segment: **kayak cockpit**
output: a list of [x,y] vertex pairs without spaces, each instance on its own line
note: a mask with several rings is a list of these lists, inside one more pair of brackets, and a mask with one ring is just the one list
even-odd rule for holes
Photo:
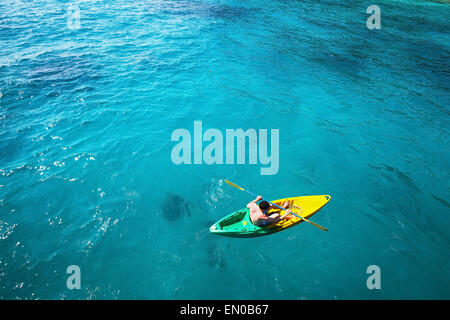
[[244,210],[240,210],[229,216],[220,221],[217,225],[218,230],[234,230],[238,227],[237,226],[242,224],[242,223],[245,219],[249,210],[245,209]]

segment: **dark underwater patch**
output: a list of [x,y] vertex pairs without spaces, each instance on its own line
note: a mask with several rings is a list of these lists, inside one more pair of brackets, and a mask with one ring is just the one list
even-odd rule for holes
[[168,193],[163,203],[162,208],[162,215],[165,220],[170,221],[176,221],[184,215],[189,216],[191,215],[190,208],[188,202],[182,197],[176,194],[172,193]]
[[239,6],[233,6],[221,4],[214,4],[212,5],[208,3],[193,1],[183,1],[174,6],[168,6],[162,7],[162,12],[170,14],[191,15],[195,15],[200,17],[204,17],[218,19],[234,19],[246,17],[250,15],[254,12],[260,10],[255,8],[247,8]]
[[211,246],[209,246],[207,251],[208,257],[208,265],[212,267],[217,266],[221,269],[225,269],[226,265],[223,255],[221,251],[216,244]]
[[209,7],[205,12],[207,16],[215,18],[227,19],[234,18],[239,18],[244,16],[248,16],[250,14],[251,10],[243,7],[237,7],[225,5],[216,5]]

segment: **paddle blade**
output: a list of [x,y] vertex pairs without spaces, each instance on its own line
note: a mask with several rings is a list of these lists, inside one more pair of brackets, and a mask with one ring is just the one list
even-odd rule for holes
[[244,189],[233,183],[225,179],[224,180],[225,182],[230,185],[234,187],[243,191],[244,191]]
[[329,230],[311,221],[304,218],[302,218],[303,220],[319,228],[324,231],[328,231]]

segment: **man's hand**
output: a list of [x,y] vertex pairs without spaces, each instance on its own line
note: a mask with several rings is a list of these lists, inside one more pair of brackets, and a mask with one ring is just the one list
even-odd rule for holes
[[285,209],[285,213],[281,216],[281,220],[284,219],[285,219],[289,216],[291,212],[290,209]]
[[256,201],[262,200],[263,199],[262,196],[258,195],[256,199]]

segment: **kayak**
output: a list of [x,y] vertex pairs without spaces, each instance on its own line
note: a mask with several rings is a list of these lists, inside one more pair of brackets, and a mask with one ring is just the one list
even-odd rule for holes
[[[264,236],[285,230],[296,225],[300,224],[303,220],[293,215],[290,215],[285,219],[277,223],[262,227],[257,226],[252,223],[249,213],[251,211],[247,208],[243,208],[228,215],[217,222],[210,227],[210,232],[214,234],[231,237],[246,238]],[[285,198],[272,201],[274,203],[281,206],[288,200],[290,204],[289,207],[294,214],[308,219],[324,206],[331,198],[329,195],[316,195],[314,196],[305,196]],[[282,214],[280,209],[271,209],[268,213],[278,213]]]

